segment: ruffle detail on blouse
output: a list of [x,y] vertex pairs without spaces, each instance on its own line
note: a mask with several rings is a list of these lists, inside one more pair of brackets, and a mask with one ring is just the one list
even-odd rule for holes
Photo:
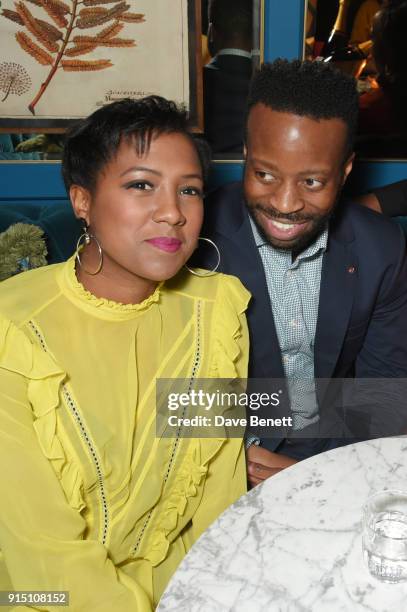
[[225,439],[206,439],[205,444],[206,458],[201,458],[200,453],[200,444],[197,442],[179,470],[169,496],[164,502],[159,514],[158,521],[154,528],[151,543],[145,556],[155,567],[165,559],[172,539],[171,534],[177,533],[177,528],[180,518],[185,514],[189,501],[201,493],[211,458],[216,454],[224,443]]
[[215,339],[214,344],[214,351],[210,373],[209,377],[234,378],[240,376],[237,370],[236,363],[242,351],[242,347],[239,340],[242,336],[242,315],[246,311],[251,295],[235,277],[223,275],[219,280],[219,287],[216,300],[217,301],[212,334]]
[[160,292],[163,282],[160,282],[157,286],[155,290],[151,295],[141,302],[136,304],[125,304],[104,298],[95,296],[82,285],[77,278],[75,270],[75,256],[73,256],[65,263],[68,281],[76,296],[84,300],[96,308],[127,313],[142,311],[146,310],[153,304],[158,302],[160,298]]
[[0,367],[11,372],[17,373],[27,379],[27,398],[31,405],[35,418],[33,426],[43,453],[52,464],[59,479],[68,501],[72,507],[80,511],[85,505],[83,499],[83,480],[78,466],[68,459],[58,435],[56,410],[60,402],[59,391],[66,374],[55,362],[51,357],[38,346],[32,343],[27,336],[10,321],[0,318]]

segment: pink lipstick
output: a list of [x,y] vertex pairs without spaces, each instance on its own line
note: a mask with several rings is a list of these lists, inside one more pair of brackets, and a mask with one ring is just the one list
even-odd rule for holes
[[170,253],[174,253],[180,249],[182,243],[179,239],[166,237],[158,237],[147,240],[148,243],[159,249]]

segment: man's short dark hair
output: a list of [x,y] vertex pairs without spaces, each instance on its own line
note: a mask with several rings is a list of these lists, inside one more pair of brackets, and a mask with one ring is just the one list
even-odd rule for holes
[[348,153],[352,150],[358,119],[358,95],[354,79],[324,62],[277,59],[272,63],[264,64],[253,78],[250,89],[248,103],[249,110],[257,104],[261,103],[276,111],[289,113],[317,120],[338,118],[344,121],[348,128]]
[[96,185],[98,175],[105,165],[114,158],[120,145],[123,140],[133,143],[138,156],[148,152],[152,138],[161,134],[180,133],[189,138],[195,147],[201,164],[204,180],[206,180],[210,161],[210,152],[207,144],[192,137],[188,130],[187,110],[159,96],[150,96],[137,100],[125,99],[106,105],[78,123],[67,133],[62,162],[62,174],[67,192],[73,183],[93,191]]

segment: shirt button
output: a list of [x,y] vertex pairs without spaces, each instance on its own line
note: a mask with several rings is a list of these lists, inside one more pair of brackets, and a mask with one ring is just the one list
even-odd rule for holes
[[289,362],[290,358],[288,355],[284,355],[283,358],[284,363],[285,363]]
[[296,319],[292,319],[289,324],[290,324],[290,327],[294,328],[298,327],[298,323]]

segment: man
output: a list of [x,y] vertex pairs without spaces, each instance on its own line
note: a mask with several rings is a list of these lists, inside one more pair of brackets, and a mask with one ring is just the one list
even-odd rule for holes
[[203,73],[205,124],[205,134],[214,153],[242,153],[247,99],[252,71],[252,55],[253,0],[234,0],[232,4],[229,0],[210,0],[209,5],[208,48],[214,59],[204,67]]
[[287,439],[264,437],[248,448],[249,478],[252,485],[301,459],[344,443],[340,433],[327,439],[304,435],[318,426],[325,391],[315,379],[352,378],[361,379],[407,377],[407,275],[404,238],[399,227],[376,213],[356,205],[338,204],[339,195],[353,165],[352,143],[357,121],[358,99],[353,80],[324,63],[278,60],[263,66],[254,79],[250,90],[245,153],[246,160],[243,184],[230,184],[213,193],[206,203],[206,226],[202,235],[212,237],[221,252],[221,271],[238,276],[253,296],[248,314],[251,343],[250,374],[252,378],[286,378],[287,382],[305,381],[305,389],[290,396],[290,405],[296,436]]

